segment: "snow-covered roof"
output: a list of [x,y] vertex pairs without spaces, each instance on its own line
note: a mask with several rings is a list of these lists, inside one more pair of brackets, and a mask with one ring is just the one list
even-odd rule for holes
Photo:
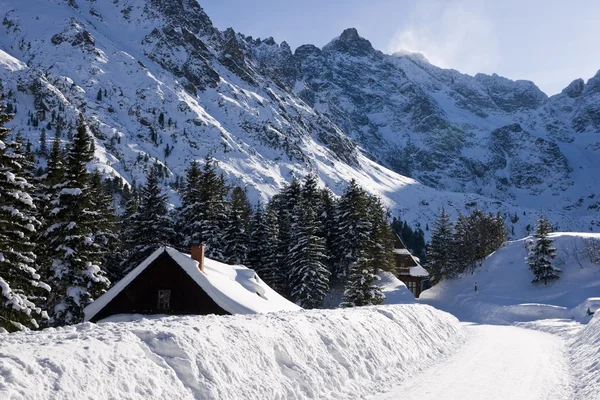
[[429,275],[429,273],[420,265],[418,265],[414,267],[410,267],[410,274],[411,276],[422,277],[428,277]]
[[265,313],[279,311],[294,311],[302,309],[280,295],[263,282],[254,271],[246,267],[229,265],[206,258],[204,260],[204,272],[200,271],[198,263],[188,255],[169,247],[161,247],[96,300],[85,308],[85,321],[90,320],[107,305],[160,256],[165,252],[212,298],[221,308],[232,314],[248,314]]
[[394,252],[395,254],[404,255],[411,255],[410,251],[408,249],[402,248],[404,249],[396,248],[395,247]]

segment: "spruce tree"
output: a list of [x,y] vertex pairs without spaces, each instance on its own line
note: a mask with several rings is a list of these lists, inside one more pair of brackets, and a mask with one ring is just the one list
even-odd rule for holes
[[250,236],[248,256],[248,265],[257,272],[260,277],[271,287],[276,290],[279,283],[279,264],[280,258],[278,254],[278,230],[276,214],[272,207],[266,209],[260,204],[259,204],[253,217],[250,232]]
[[10,332],[38,327],[40,319],[44,319],[48,316],[42,308],[43,297],[51,288],[41,280],[37,269],[33,238],[40,223],[35,217],[35,207],[31,194],[33,187],[23,176],[22,162],[26,161],[18,142],[8,140],[9,129],[4,128],[4,124],[10,120],[10,115],[0,113],[0,331]]
[[290,296],[293,301],[304,308],[317,308],[322,306],[325,297],[329,289],[329,278],[330,272],[325,263],[327,259],[325,239],[319,235],[320,227],[319,210],[318,206],[319,194],[315,175],[308,175],[304,181],[301,200],[297,203],[292,213],[293,219],[291,229],[291,236],[295,243],[288,254],[289,260],[289,280]]
[[228,215],[223,242],[224,245],[223,254],[225,262],[231,264],[245,264],[248,256],[249,238],[249,228],[252,216],[252,207],[249,202],[245,190],[239,187],[235,187],[232,192],[230,205],[228,208]]
[[77,130],[69,146],[64,179],[57,185],[59,189],[50,200],[50,209],[43,238],[47,248],[46,270],[52,290],[49,298],[48,307],[52,324],[56,326],[81,322],[84,316],[83,309],[108,288],[109,282],[103,269],[99,246],[95,239],[95,208],[91,186],[90,175],[86,169],[87,163],[93,159],[93,141],[88,133],[83,117],[80,117]]
[[363,254],[359,254],[359,256],[350,266],[350,273],[345,288],[344,294],[341,305],[343,307],[352,307],[373,305],[377,305],[382,303],[385,298],[379,286],[374,283],[379,279],[374,273],[373,269],[368,260]]
[[559,268],[553,266],[552,261],[556,256],[556,249],[552,245],[553,241],[548,235],[553,231],[552,226],[543,215],[537,222],[536,229],[534,236],[534,240],[529,247],[529,253],[527,259],[530,268],[534,275],[533,283],[543,282],[545,286],[550,281],[559,279],[559,273],[562,272]]
[[388,214],[380,198],[373,196],[368,196],[368,214],[370,226],[370,231],[368,249],[369,256],[373,261],[374,272],[376,273],[380,270],[388,271],[392,271],[395,266],[394,257],[394,239],[388,219]]
[[121,235],[123,243],[125,260],[123,266],[123,274],[127,273],[162,246],[168,246],[172,244],[175,233],[172,215],[168,212],[167,197],[163,194],[159,185],[158,169],[156,164],[149,169],[146,185],[141,189],[139,204],[136,212],[128,216],[124,224],[124,229]]
[[289,298],[290,290],[289,274],[291,266],[288,255],[295,244],[295,241],[291,231],[294,218],[294,211],[297,203],[300,199],[302,195],[302,186],[298,180],[294,179],[290,183],[283,188],[279,194],[272,199],[271,206],[276,213],[278,229],[277,250],[279,257],[278,268],[272,272],[272,279],[275,291]]
[[104,268],[109,278],[111,274],[107,270],[115,268],[119,258],[119,237],[117,229],[117,218],[114,209],[112,205],[113,197],[109,192],[107,185],[103,182],[100,174],[97,170],[91,177],[92,209],[90,215],[93,221],[94,235],[94,241],[100,254]]
[[352,180],[338,202],[335,212],[335,228],[333,242],[333,278],[343,282],[349,276],[354,265],[360,263],[359,260],[367,261],[367,250],[370,244],[371,225],[368,217],[369,203],[368,194],[359,186],[355,180]]
[[182,244],[184,249],[189,248],[191,244],[202,240],[201,232],[202,224],[202,219],[204,212],[202,198],[202,171],[198,162],[194,160],[186,171],[185,182],[181,196],[182,200],[182,204],[178,212],[178,224],[182,237]]
[[430,275],[430,280],[432,284],[439,283],[442,279],[453,275],[452,255],[453,235],[453,226],[449,216],[443,207],[434,223],[431,240],[427,253],[427,268]]
[[206,156],[202,176],[200,196],[201,207],[200,220],[200,236],[201,240],[206,246],[206,256],[220,261],[224,261],[223,251],[225,246],[224,243],[224,231],[227,220],[227,198],[228,190],[223,176],[216,173],[216,165],[210,156]]
[[47,156],[48,153],[46,140],[46,129],[44,128],[42,128],[40,138],[40,146],[39,151],[42,156]]

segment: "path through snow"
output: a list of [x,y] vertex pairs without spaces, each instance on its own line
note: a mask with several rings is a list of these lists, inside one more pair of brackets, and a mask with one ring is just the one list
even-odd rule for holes
[[565,341],[557,335],[510,326],[468,325],[467,330],[469,334],[466,344],[455,354],[442,363],[412,378],[385,394],[374,396],[371,400],[390,400],[394,399],[413,400],[471,400],[497,400],[501,399],[520,400],[554,400],[567,399],[572,396],[568,361]]

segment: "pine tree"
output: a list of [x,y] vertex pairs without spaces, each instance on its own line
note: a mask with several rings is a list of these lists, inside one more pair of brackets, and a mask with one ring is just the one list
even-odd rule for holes
[[46,251],[48,264],[45,271],[49,274],[48,281],[52,288],[48,304],[48,308],[53,326],[77,323],[83,320],[83,309],[106,290],[109,284],[101,265],[100,249],[95,241],[94,212],[90,176],[86,168],[87,163],[93,159],[93,141],[88,133],[83,117],[80,117],[77,130],[68,149],[67,163],[63,181],[57,185],[60,189],[50,201],[51,209],[45,222],[46,228],[43,238],[48,250]]
[[224,233],[224,237],[223,241],[224,245],[223,255],[226,263],[233,264],[244,264],[247,262],[249,242],[249,228],[252,216],[252,207],[248,200],[247,195],[245,190],[239,187],[235,187],[232,192],[230,205],[228,212],[227,224]]
[[10,332],[38,327],[40,319],[45,319],[47,315],[41,306],[42,299],[50,289],[40,278],[37,268],[34,250],[33,236],[40,223],[34,216],[35,208],[31,194],[33,187],[22,175],[23,171],[22,164],[25,160],[18,142],[8,140],[9,129],[4,128],[4,124],[10,120],[10,115],[0,113],[0,331]]
[[279,277],[278,273],[279,269],[278,242],[278,233],[277,220],[275,212],[272,208],[265,210],[263,206],[259,204],[253,217],[250,232],[250,236],[248,256],[248,265],[271,287],[275,289],[279,282]]
[[329,278],[330,272],[325,264],[327,258],[325,240],[319,236],[320,225],[318,205],[319,194],[315,175],[308,175],[304,181],[301,201],[297,202],[292,214],[293,218],[291,229],[291,236],[295,243],[288,254],[289,260],[289,280],[290,296],[293,301],[304,308],[316,308],[321,307],[329,288]]
[[192,243],[199,243],[202,239],[201,235],[202,217],[204,213],[202,198],[202,172],[198,162],[194,160],[186,171],[185,183],[182,192],[182,205],[178,211],[178,222],[179,230],[183,238],[182,243],[184,249],[189,248]]
[[91,176],[91,194],[92,207],[90,215],[93,221],[94,235],[94,241],[102,260],[102,264],[109,277],[108,268],[113,269],[118,262],[119,246],[117,228],[117,220],[114,208],[112,206],[113,197],[109,192],[98,171]]
[[553,266],[552,261],[556,256],[556,249],[552,245],[553,241],[548,235],[553,231],[552,226],[546,218],[542,216],[537,222],[536,230],[534,236],[534,240],[530,245],[527,261],[535,277],[531,282],[536,283],[543,282],[546,286],[548,281],[559,279],[559,273],[562,272],[559,268]]
[[335,212],[335,227],[333,243],[333,278],[339,281],[343,281],[349,276],[354,265],[359,263],[359,259],[363,260],[367,260],[367,252],[370,242],[371,225],[368,217],[369,201],[368,196],[364,189],[360,188],[355,180],[352,180],[347,188],[339,200]]
[[200,199],[202,205],[200,217],[200,236],[201,240],[206,246],[206,256],[220,261],[224,261],[223,251],[225,246],[224,243],[224,231],[227,220],[227,201],[228,187],[226,186],[224,176],[216,173],[216,165],[209,155],[207,156],[204,164],[201,184]]
[[428,261],[427,268],[430,275],[430,280],[432,284],[436,284],[446,277],[452,276],[454,272],[452,263],[453,227],[449,215],[446,213],[443,207],[436,219],[433,227],[431,241],[428,249],[427,256]]
[[380,288],[374,283],[379,279],[373,272],[373,268],[364,255],[360,254],[358,258],[350,266],[350,272],[344,293],[343,299],[341,305],[343,307],[352,307],[374,305],[381,304],[385,298]]
[[290,183],[283,188],[280,193],[273,198],[270,206],[276,214],[279,235],[277,241],[278,246],[277,251],[279,255],[279,259],[278,268],[272,272],[272,276],[273,288],[279,293],[285,296],[289,297],[290,291],[289,273],[291,268],[290,261],[288,256],[295,243],[291,230],[294,219],[294,211],[297,203],[300,199],[302,195],[302,186],[298,180],[294,179]]
[[388,221],[388,215],[383,204],[379,198],[375,196],[369,196],[367,209],[370,225],[370,229],[368,251],[369,256],[373,261],[374,272],[377,273],[379,270],[390,271],[395,267],[394,256],[394,239],[390,225]]
[[101,102],[103,97],[102,90],[102,89],[99,89],[97,93],[96,100],[100,102],[100,100]]
[[125,220],[124,229],[121,235],[123,243],[125,260],[123,264],[123,273],[126,274],[155,251],[162,246],[170,246],[175,235],[173,219],[168,211],[166,195],[162,193],[159,182],[157,165],[151,167],[148,173],[146,185],[141,189],[139,204],[136,212],[132,214]]
[[46,129],[44,128],[42,128],[40,138],[40,147],[39,151],[42,156],[46,156],[48,153],[47,145],[46,140]]

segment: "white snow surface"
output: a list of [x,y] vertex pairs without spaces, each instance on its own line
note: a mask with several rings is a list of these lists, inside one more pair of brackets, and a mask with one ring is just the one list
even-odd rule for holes
[[320,310],[251,315],[152,318],[134,322],[85,323],[74,326],[37,332],[0,335],[0,398],[21,399],[176,399],[292,399],[311,398],[334,399],[362,399],[378,391],[386,390],[454,352],[464,341],[464,329],[454,317],[431,307],[417,304],[320,311]]
[[[525,259],[527,255],[525,245],[528,238],[508,242],[495,252],[486,258],[473,274],[468,272],[456,279],[444,281],[421,294],[419,301],[452,313],[463,321],[498,324],[510,324],[541,319],[574,319],[585,323],[591,318],[585,314],[589,307],[593,312],[598,306],[597,298],[600,293],[600,266],[585,259],[583,254],[584,242],[589,239],[600,240],[600,234],[588,233],[552,233],[551,237],[557,250],[557,256],[552,264],[561,269],[560,278],[546,286],[532,284],[533,275]],[[475,284],[479,289],[475,293]]]
[[377,284],[381,289],[385,297],[383,304],[410,304],[415,302],[415,299],[412,293],[401,280],[398,279],[394,274],[384,271],[378,272],[378,279]]
[[254,271],[243,266],[232,266],[206,258],[204,260],[204,272],[200,271],[198,263],[189,256],[169,247],[161,247],[85,309],[85,320],[88,321],[100,311],[161,255],[165,252],[222,308],[232,314],[245,314],[264,313],[278,311],[296,311],[302,309],[280,295],[263,282]]
[[408,380],[385,394],[372,397],[373,400],[390,400],[394,399],[411,400],[495,400],[500,399],[523,400],[559,400],[572,398],[572,392],[566,341],[560,337],[548,333],[507,326],[473,325],[468,327],[467,343],[456,353],[434,367]]
[[574,373],[579,383],[576,388],[577,398],[589,400],[600,400],[600,313],[595,313],[597,314],[581,332],[574,339],[571,345],[572,359]]

